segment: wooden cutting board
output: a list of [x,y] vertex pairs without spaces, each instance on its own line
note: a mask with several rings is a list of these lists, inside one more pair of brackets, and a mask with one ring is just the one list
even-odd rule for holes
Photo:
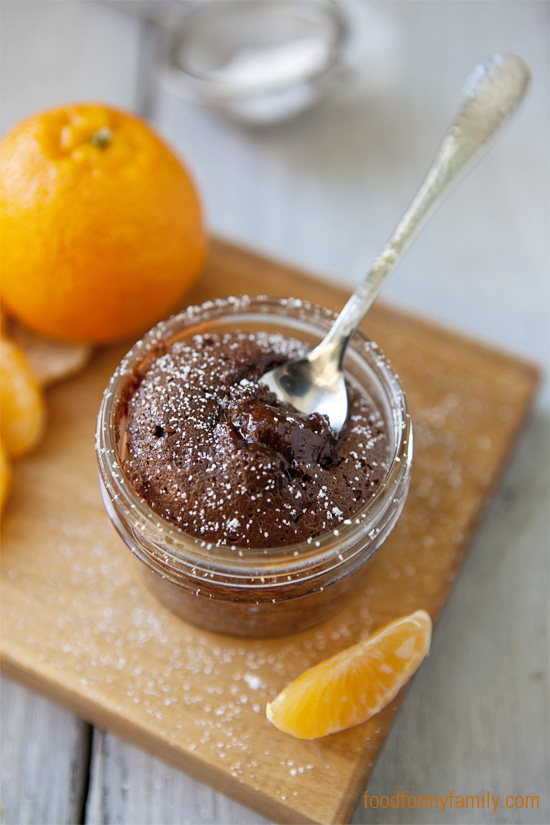
[[[127,345],[98,351],[85,373],[49,391],[50,420],[47,436],[38,451],[16,465],[14,489],[3,523],[1,656],[5,672],[46,693],[92,723],[120,734],[272,819],[284,822],[342,823],[350,819],[402,697],[364,725],[320,740],[303,743],[279,732],[265,720],[265,703],[304,669],[368,635],[392,618],[425,607],[435,620],[442,609],[478,520],[497,482],[528,409],[537,382],[537,370],[529,364],[377,303],[368,314],[364,330],[384,348],[402,378],[413,419],[415,448],[411,491],[399,526],[371,562],[366,590],[337,616],[317,628],[279,640],[239,640],[202,631],[172,616],[143,588],[140,566],[112,529],[100,500],[94,451],[95,421],[103,389]],[[239,293],[293,295],[339,310],[346,297],[344,291],[220,241],[215,241],[206,273],[189,298],[192,302]]]

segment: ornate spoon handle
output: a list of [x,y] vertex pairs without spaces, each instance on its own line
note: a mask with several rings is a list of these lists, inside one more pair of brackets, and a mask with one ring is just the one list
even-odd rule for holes
[[513,54],[496,54],[475,66],[464,86],[462,107],[444,138],[431,167],[418,192],[380,253],[366,277],[348,301],[328,335],[312,354],[320,369],[329,373],[340,367],[348,341],[405,251],[452,186],[480,155],[518,107],[529,87],[531,76],[528,67],[521,58]]

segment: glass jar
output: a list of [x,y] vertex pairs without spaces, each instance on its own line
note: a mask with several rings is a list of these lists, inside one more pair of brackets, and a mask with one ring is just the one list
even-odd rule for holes
[[115,372],[104,395],[99,414],[96,445],[103,501],[113,524],[131,551],[143,562],[148,586],[164,605],[184,619],[212,631],[246,637],[267,637],[287,634],[310,627],[340,610],[363,585],[366,562],[387,538],[401,514],[408,490],[412,453],[412,431],[404,394],[395,372],[379,347],[358,331],[351,340],[345,359],[346,377],[371,398],[382,415],[388,435],[390,453],[387,474],[374,496],[338,531],[319,535],[310,543],[305,542],[265,549],[214,546],[187,533],[162,518],[134,492],[124,473],[126,408],[128,400],[151,362],[167,343],[201,333],[253,332],[265,331],[303,340],[313,347],[322,339],[335,319],[333,313],[300,300],[247,296],[214,301],[188,309],[156,326],[130,350]]

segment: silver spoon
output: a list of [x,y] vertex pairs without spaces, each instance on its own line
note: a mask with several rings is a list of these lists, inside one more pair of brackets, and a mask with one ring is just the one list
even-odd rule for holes
[[260,380],[283,402],[289,403],[302,413],[309,414],[316,412],[326,415],[333,431],[339,433],[347,418],[348,402],[343,370],[344,355],[350,339],[404,252],[460,175],[470,166],[515,111],[528,89],[531,77],[529,69],[521,58],[513,54],[496,54],[475,66],[464,86],[462,107],[443,140],[433,163],[421,187],[390,238],[374,262],[370,271],[346,304],[326,337],[306,358],[286,363],[266,373]]

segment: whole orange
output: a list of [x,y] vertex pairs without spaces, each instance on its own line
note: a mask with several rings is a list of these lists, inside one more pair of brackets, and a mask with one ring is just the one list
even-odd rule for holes
[[44,335],[76,341],[107,342],[139,333],[168,313],[196,279],[205,261],[206,239],[198,193],[184,165],[143,120],[127,112],[96,104],[73,104],[45,111],[20,122],[0,140],[0,229],[1,299],[7,310],[28,327]]

